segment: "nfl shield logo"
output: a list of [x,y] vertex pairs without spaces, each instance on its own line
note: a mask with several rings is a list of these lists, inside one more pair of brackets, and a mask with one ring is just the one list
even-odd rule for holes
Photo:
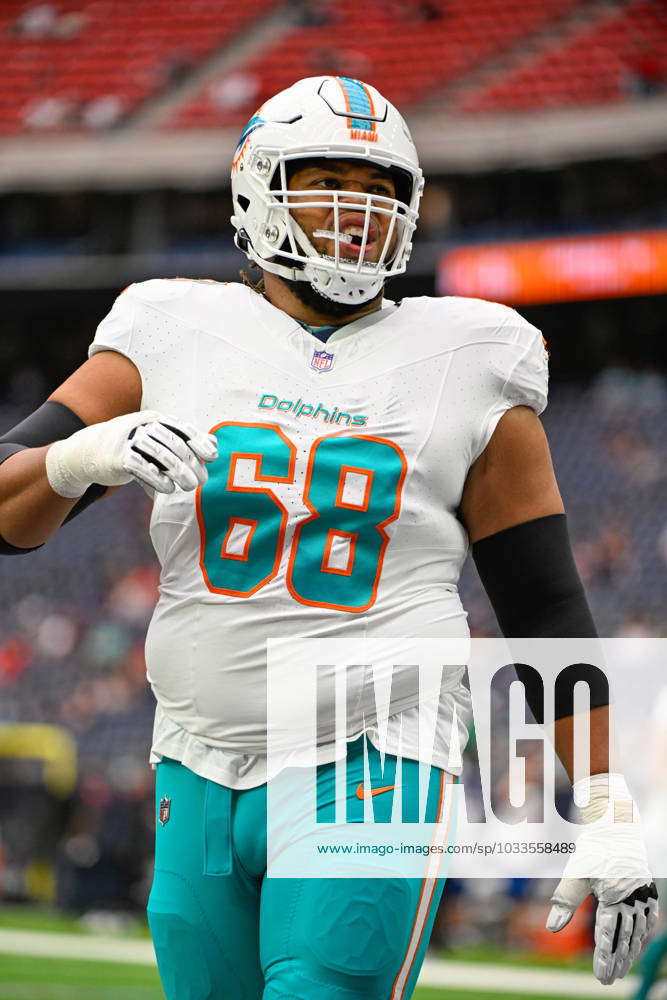
[[333,365],[333,361],[334,357],[333,353],[328,353],[324,350],[315,350],[311,362],[311,368],[321,372],[329,371]]
[[159,821],[161,825],[165,825],[169,821],[170,815],[171,799],[165,796],[161,799],[159,809]]

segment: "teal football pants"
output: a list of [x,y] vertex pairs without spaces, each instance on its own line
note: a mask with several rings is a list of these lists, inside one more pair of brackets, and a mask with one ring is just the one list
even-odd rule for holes
[[[157,823],[154,880],[148,904],[148,918],[167,1000],[406,1000],[412,995],[444,885],[444,878],[266,878],[266,785],[238,792],[194,774],[177,761],[165,759],[157,766],[156,799],[170,799],[167,823]],[[356,789],[363,780],[363,736],[349,745],[346,776],[347,820],[364,819]],[[425,820],[444,819],[443,791],[452,776],[432,767],[429,781]],[[371,789],[386,787],[397,761],[387,754],[382,770],[378,751],[368,742]],[[335,777],[335,764],[318,767],[318,809],[330,807]],[[419,764],[403,760],[402,789],[418,788]],[[385,792],[373,797],[376,821],[383,821],[375,807],[391,809],[391,796]],[[403,818],[407,800],[403,790]]]

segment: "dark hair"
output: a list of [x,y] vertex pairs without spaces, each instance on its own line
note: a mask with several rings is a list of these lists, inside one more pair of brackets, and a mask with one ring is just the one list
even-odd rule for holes
[[[265,286],[263,272],[260,278],[254,279],[245,269],[241,269],[239,273],[243,283],[257,293],[263,295],[265,290]],[[250,264],[253,270],[262,270],[256,264]]]

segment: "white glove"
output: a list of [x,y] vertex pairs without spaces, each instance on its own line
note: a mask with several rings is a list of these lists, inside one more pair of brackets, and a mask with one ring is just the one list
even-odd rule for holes
[[576,842],[576,849],[566,864],[563,877],[550,900],[553,904],[547,920],[547,929],[556,933],[567,925],[576,909],[591,892],[598,900],[595,928],[594,974],[605,986],[624,976],[643,950],[658,921],[657,892],[650,872],[637,808],[621,774],[599,774],[575,783],[574,788],[575,802],[589,797],[589,804],[580,810],[584,824]]
[[207,481],[208,474],[203,462],[217,458],[217,441],[214,436],[201,431],[192,425],[151,410],[143,410],[85,427],[70,436],[51,445],[46,455],[46,473],[52,489],[60,496],[71,499],[81,497],[92,483],[113,486],[122,485],[136,479],[145,486],[162,493],[172,493],[177,486],[184,490],[193,490]]

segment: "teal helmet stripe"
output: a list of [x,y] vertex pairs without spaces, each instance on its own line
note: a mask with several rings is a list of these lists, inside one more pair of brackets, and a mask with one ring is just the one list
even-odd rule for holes
[[254,115],[247,123],[243,130],[236,147],[238,149],[249,135],[258,128],[266,123],[265,120],[258,115]]
[[[361,82],[355,79],[343,77],[338,78],[343,87],[348,98],[350,110],[353,114],[367,116],[371,116],[373,112],[368,94],[365,88]],[[366,118],[352,118],[350,125],[351,128],[360,130],[373,131],[374,127],[374,123]]]

